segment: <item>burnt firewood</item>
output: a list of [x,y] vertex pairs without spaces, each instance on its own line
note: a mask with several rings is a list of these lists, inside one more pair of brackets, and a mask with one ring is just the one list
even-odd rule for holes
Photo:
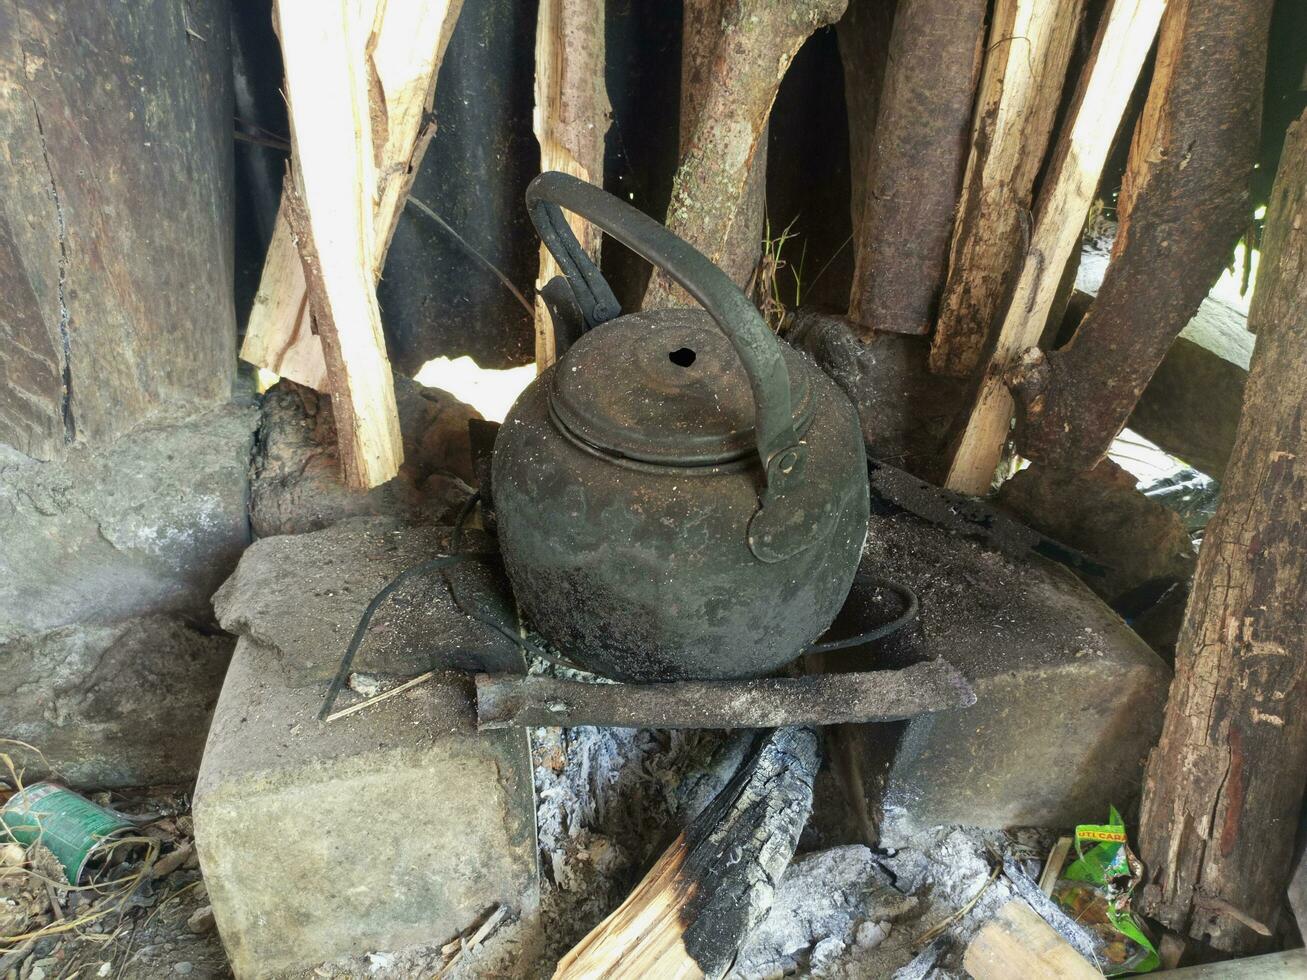
[[770,909],[782,874],[789,863],[812,808],[813,781],[820,763],[820,739],[812,728],[788,727],[768,733],[726,787],[671,845],[623,904],[565,956],[559,964],[554,978],[721,977],[728,971],[742,945]]

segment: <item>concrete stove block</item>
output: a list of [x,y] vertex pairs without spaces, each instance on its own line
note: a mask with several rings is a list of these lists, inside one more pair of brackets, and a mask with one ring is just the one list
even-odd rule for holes
[[[1163,662],[1126,624],[1066,569],[1034,556],[1019,561],[905,515],[873,516],[861,572],[905,583],[918,593],[922,609],[916,626],[878,645],[873,661],[891,666],[934,655],[948,660],[973,682],[978,700],[971,708],[938,713],[891,725],[845,726],[834,738],[837,768],[867,837],[891,846],[894,838],[925,827],[953,824],[992,828],[1035,826],[1062,828],[1106,818],[1109,803],[1125,809],[1137,799],[1146,755],[1158,737],[1171,674]],[[869,594],[849,605],[870,623],[892,617],[888,595]],[[836,663],[843,669],[868,662],[865,650]]]
[[[262,540],[250,550],[218,602],[222,622],[241,634],[215,713],[193,799],[197,846],[219,931],[238,977],[283,975],[347,954],[449,940],[498,903],[529,919],[539,904],[532,773],[524,731],[476,732],[471,677],[462,671],[439,672],[435,680],[340,720],[324,724],[316,719],[326,683],[365,604],[384,581],[433,547],[433,529],[402,529],[385,520],[363,519],[311,534]],[[365,643],[357,669],[416,672],[440,665],[438,621],[464,620],[436,575],[435,582],[402,591],[375,621],[377,650]],[[410,613],[435,631],[414,636]],[[298,583],[302,601],[290,601]]]

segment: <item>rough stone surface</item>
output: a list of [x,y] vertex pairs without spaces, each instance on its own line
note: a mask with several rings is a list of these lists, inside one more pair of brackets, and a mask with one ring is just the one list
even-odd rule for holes
[[0,643],[75,622],[108,623],[138,615],[171,612],[210,622],[209,598],[233,567],[250,538],[246,506],[248,463],[256,415],[253,407],[231,404],[180,422],[142,426],[102,449],[75,448],[60,462],[41,463],[8,451],[0,460]]
[[395,385],[405,459],[397,477],[365,493],[349,489],[342,483],[331,402],[311,390],[282,380],[264,395],[252,470],[251,523],[255,537],[316,531],[347,517],[386,514],[400,516],[410,522],[435,522],[451,516],[472,492],[468,484],[475,484],[469,447],[468,420],[481,418],[479,412],[445,392],[396,376]]
[[171,616],[150,616],[103,625],[70,625],[0,644],[0,736],[22,740],[40,749],[43,757],[16,752],[16,761],[25,766],[27,782],[53,774],[72,786],[92,788],[134,786],[189,781],[197,773],[207,726],[233,646],[229,637],[202,632]]
[[[403,526],[393,518],[360,516],[309,534],[277,536],[256,541],[247,551],[234,574],[213,597],[221,627],[274,648],[299,671],[304,685],[330,679],[368,603],[395,575],[430,558],[450,552],[450,528]],[[466,616],[451,599],[449,586],[438,569],[411,580],[380,606],[354,664],[361,671],[411,675],[430,669],[433,655],[460,669],[510,670],[521,663],[516,647],[493,629]],[[449,579],[465,607],[511,625],[515,613],[505,597],[509,589],[493,554],[487,559],[470,559],[449,568]],[[489,542],[483,534],[471,530],[465,534],[464,550],[485,552]]]
[[[839,732],[837,757],[853,802],[863,812],[868,834],[888,841],[915,828],[954,824],[993,828],[1031,826],[1068,827],[1106,813],[1109,803],[1125,809],[1137,798],[1143,762],[1159,731],[1171,673],[1153,651],[1067,570],[1034,557],[1017,561],[908,517],[873,518],[862,570],[907,584],[919,594],[922,612],[915,627],[878,645],[876,661],[891,664],[925,656],[944,656],[972,681],[979,701],[971,708],[924,716],[896,725],[847,727]],[[874,593],[851,607],[870,624],[892,616]],[[866,653],[844,662],[866,664]]]
[[322,689],[275,649],[245,637],[239,641],[213,721],[194,798],[196,840],[216,922],[237,976],[270,976],[364,949],[392,949],[457,935],[487,909],[502,902],[519,915],[531,915],[537,902],[535,839],[530,768],[522,730],[477,735],[467,679],[451,673],[350,717],[324,724],[315,720]]

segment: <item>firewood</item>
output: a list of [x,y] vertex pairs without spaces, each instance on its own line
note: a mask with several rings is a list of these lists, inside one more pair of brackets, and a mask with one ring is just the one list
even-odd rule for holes
[[[667,227],[719,264],[724,261],[749,185],[751,168],[784,72],[803,43],[816,30],[834,22],[843,12],[848,0],[741,0],[726,6],[721,27],[722,36],[706,78],[711,81],[702,95],[702,104],[676,174],[666,220]],[[681,304],[673,283],[662,273],[654,273],[642,303],[646,310]]]
[[1017,446],[1022,455],[1072,469],[1089,469],[1107,452],[1175,338],[1195,314],[1223,268],[1248,217],[1249,186],[1258,146],[1271,0],[1172,0],[1162,24],[1154,78],[1134,139],[1118,205],[1121,221],[1111,262],[1096,301],[1068,346],[1049,354],[1032,350],[1012,367],[1010,381],[1019,403]]
[[949,489],[980,495],[989,489],[1007,439],[1014,405],[1001,376],[1013,359],[1039,339],[1057,294],[1062,273],[1079,242],[1083,225],[1116,129],[1153,40],[1165,6],[1165,0],[1113,0],[1103,15],[1093,51],[1078,86],[1069,129],[1061,136],[1041,192],[1034,228],[1021,272],[999,330],[978,398],[964,429],[946,480]]
[[1019,268],[1024,233],[1028,230],[1035,180],[1049,143],[1067,70],[1083,14],[1084,0],[998,0],[990,27],[985,64],[979,91],[969,157],[949,257],[949,265],[930,355],[931,370],[957,377],[970,377],[981,364],[990,332]]
[[1307,602],[1307,563],[1303,551],[1302,499],[1307,487],[1307,431],[1302,422],[1307,399],[1307,113],[1290,129],[1271,199],[1250,323],[1258,333],[1237,437],[1216,514],[1207,527],[1177,652],[1176,670],[1159,745],[1149,757],[1138,840],[1148,874],[1140,896],[1143,910],[1171,929],[1201,939],[1222,950],[1251,953],[1267,946],[1255,924],[1273,927],[1284,898],[1307,765],[1307,713],[1302,710],[1307,680],[1301,625]]
[[895,0],[850,0],[847,11],[836,25],[838,43],[844,75],[844,87],[848,118],[849,158],[851,185],[850,214],[855,224],[860,220],[864,209],[881,93],[888,61],[895,9]]
[[992,920],[981,928],[968,945],[963,962],[966,971],[976,980],[1009,980],[1016,977],[1031,980],[1088,980],[1102,977],[1102,973],[1093,966],[1050,926],[1023,900],[1017,899],[1003,906]]
[[373,277],[377,247],[374,193],[379,186],[374,141],[385,135],[373,131],[372,71],[366,56],[371,20],[357,5],[342,1],[328,16],[319,5],[302,0],[281,0],[274,9],[281,42],[292,136],[292,165],[283,190],[283,207],[303,264],[309,304],[322,338],[345,481],[350,487],[371,488],[394,477],[403,458],[391,373],[383,339]]
[[[541,0],[537,21],[534,130],[541,149],[540,171],[562,171],[595,184],[603,184],[604,143],[611,112],[604,79],[605,63],[604,0]],[[550,252],[542,244],[536,285],[535,314],[537,371],[543,371],[557,359],[551,316],[539,291],[561,271]],[[582,218],[568,214],[568,220],[582,245],[593,260],[598,261],[601,233]]]
[[674,842],[624,902],[561,960],[554,975],[555,980],[589,978],[718,978],[726,975],[740,947],[769,911],[782,873],[789,863],[812,808],[812,789],[820,754],[819,736],[811,728],[783,728],[768,734],[726,787]]
[[948,248],[967,154],[967,136],[983,46],[986,3],[981,0],[900,0],[896,10],[889,52],[863,195],[863,213],[854,222],[855,268],[848,315],[866,339],[876,331],[912,334],[928,333],[946,269]]
[[[375,150],[375,215],[368,219],[374,230],[372,265],[375,279],[380,275],[391,238],[434,128],[430,115],[437,73],[462,6],[462,0],[440,0],[430,3],[376,3],[376,17],[350,39],[356,55],[366,59],[361,68],[371,90],[369,114],[371,138],[366,145]],[[292,238],[286,206],[279,209],[260,282],[249,317],[240,356],[243,360],[325,393],[332,390],[319,334],[313,328],[300,256]]]
[[688,681],[646,684],[585,683],[538,676],[477,674],[476,681],[478,728],[484,730],[515,726],[562,726],[598,725],[637,728],[732,729],[807,724],[860,723],[894,721],[933,711],[956,709],[974,704],[976,696],[963,676],[945,661],[932,661],[897,670],[728,681]]

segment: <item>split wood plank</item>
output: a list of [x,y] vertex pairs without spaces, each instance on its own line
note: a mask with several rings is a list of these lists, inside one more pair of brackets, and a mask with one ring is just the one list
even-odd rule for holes
[[1176,980],[1298,980],[1307,975],[1307,949],[1297,948],[1274,953],[1164,971],[1151,975],[1158,978],[1170,977]]
[[1050,313],[1066,265],[1077,245],[1113,138],[1158,29],[1167,0],[1112,0],[1105,13],[1078,90],[1070,128],[1059,142],[1041,197],[1030,246],[1003,321],[974,407],[963,432],[946,480],[948,489],[978,495],[988,492],[1008,436],[1015,405],[1002,377],[1014,358],[1037,342]]
[[554,980],[673,978],[721,978],[729,969],[742,945],[771,908],[777,884],[792,857],[812,807],[813,781],[820,762],[820,739],[814,729],[790,727],[767,733],[728,784],[676,839],[626,900],[560,961]]
[[[437,74],[462,6],[462,0],[417,3],[410,0],[372,0],[375,9],[369,29],[361,40],[373,103],[369,112],[376,165],[373,265],[374,280],[380,276],[388,247],[419,166],[435,129],[431,118]],[[260,281],[249,318],[240,356],[243,360],[320,391],[332,390],[321,340],[313,325],[302,265],[283,206],[279,210]]]
[[1084,11],[1084,0],[998,0],[992,17],[968,160],[949,256],[949,266],[931,348],[931,370],[956,377],[970,377],[981,364],[991,330],[1018,270],[1024,233],[1028,231],[1035,181],[1049,143],[1069,64]]
[[328,7],[309,0],[278,0],[274,12],[282,49],[292,140],[291,173],[287,176],[282,204],[303,264],[309,304],[320,334],[331,388],[344,481],[354,488],[370,488],[390,480],[397,472],[403,456],[390,366],[385,351],[373,276],[376,260],[374,195],[378,186],[377,157],[373,141],[373,76],[365,56],[378,5],[362,0],[339,0]]
[[[605,134],[612,114],[605,83],[605,0],[540,0],[535,47],[535,101],[533,128],[540,146],[540,172],[561,171],[602,187]],[[535,314],[535,351],[537,372],[542,372],[558,358],[551,316],[539,291],[561,271],[549,250],[542,244],[536,281]],[[583,249],[598,263],[601,231],[573,213],[566,216]]]
[[1024,980],[1099,980],[1103,974],[1092,965],[1035,912],[1027,902],[1017,899],[1003,906],[995,916],[978,931],[968,946],[963,959],[964,968],[976,980],[1009,980],[1018,976]]

